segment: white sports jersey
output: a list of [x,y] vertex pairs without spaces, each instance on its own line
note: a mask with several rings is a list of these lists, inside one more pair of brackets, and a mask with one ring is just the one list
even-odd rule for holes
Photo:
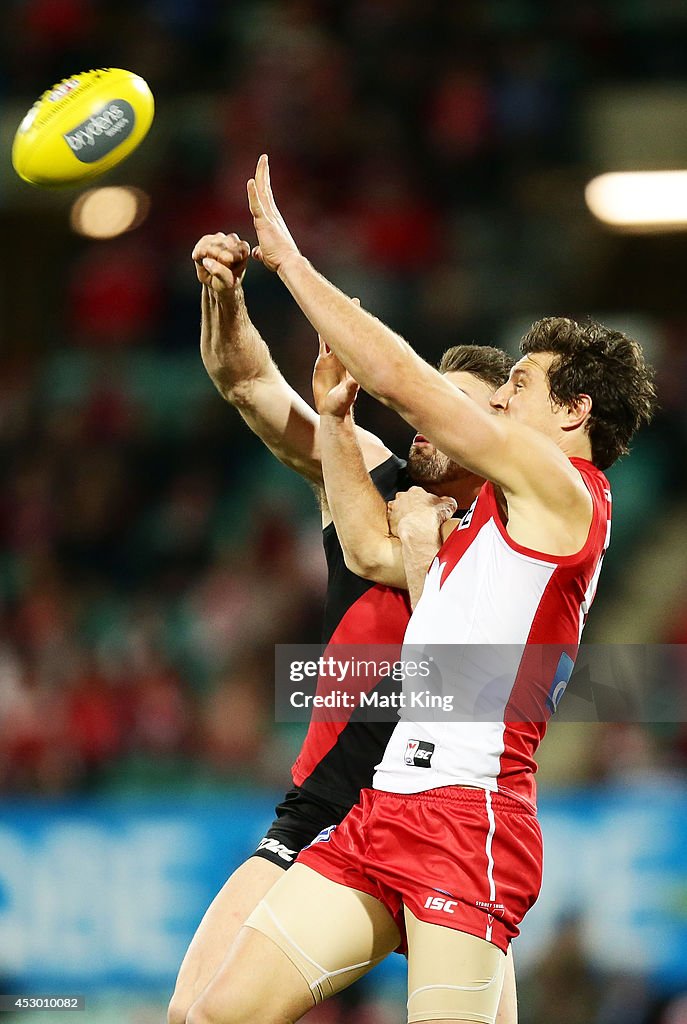
[[[418,648],[454,644],[452,672],[467,693],[465,721],[399,721],[372,780],[375,789],[408,794],[450,785],[474,786],[514,796],[531,806],[535,806],[534,753],[546,730],[544,706],[555,709],[569,677],[587,613],[595,593],[602,561],[610,536],[611,494],[605,475],[585,459],[571,459],[593,497],[593,516],[588,536],[582,551],[570,556],[549,556],[515,543],[508,535],[498,509],[493,484],[487,483],[457,529],[449,536],[430,566],[420,601],[411,618],[404,638],[404,658],[416,661]],[[483,716],[469,713],[474,694],[490,708]],[[480,675],[498,684],[478,690]]]

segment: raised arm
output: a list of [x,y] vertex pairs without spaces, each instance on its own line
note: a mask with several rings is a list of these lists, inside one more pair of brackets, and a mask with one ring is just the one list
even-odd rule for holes
[[400,542],[389,535],[385,501],[370,478],[356,434],[352,411],[358,387],[337,358],[320,339],[320,348],[313,375],[313,394],[316,408],[320,415],[320,447],[326,500],[334,523],[347,567],[355,574],[376,582],[405,589],[406,585]]
[[[391,536],[388,528],[386,503],[374,485],[365,466],[353,423],[352,410],[358,387],[334,354],[320,340],[320,349],[313,376],[313,390],[316,406],[320,414],[320,444],[326,497],[348,568],[356,574],[385,585],[408,589],[401,544],[399,537]],[[434,508],[424,521],[425,535],[420,542],[423,553],[432,548],[424,571],[440,545],[439,524],[453,514],[456,504],[453,498],[437,498],[422,492]]]
[[[204,235],[194,248],[192,256],[201,288],[201,354],[205,368],[222,397],[236,408],[249,427],[282,462],[320,487],[323,483],[319,445],[319,417],[303,398],[288,384],[271,357],[269,349],[251,320],[246,306],[242,283],[250,253],[249,246],[234,234]],[[365,463],[370,469],[384,461],[390,453],[375,435],[356,427]]]
[[[354,306],[350,299],[314,270],[296,246],[272,197],[267,160],[263,155],[259,161],[255,179],[248,182],[249,201],[259,242],[253,254],[280,276],[311,323],[321,333],[364,389],[396,410],[448,456],[474,472],[502,486],[509,502],[509,531],[515,509],[524,523],[531,518],[534,506],[546,522],[537,522],[539,540],[564,553],[576,551],[591,519],[591,500],[579,475],[559,447],[543,433],[507,417],[491,415],[476,406],[414,352],[404,340],[365,311]],[[527,542],[525,526],[520,542]]]

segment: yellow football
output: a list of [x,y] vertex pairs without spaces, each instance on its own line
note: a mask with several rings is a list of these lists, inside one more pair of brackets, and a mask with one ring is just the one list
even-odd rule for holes
[[140,76],[122,69],[107,68],[87,71],[65,79],[41,95],[24,117],[15,135],[12,151],[12,163],[18,175],[31,184],[51,188],[80,184],[91,181],[121,162],[138,146],[149,130],[154,115],[154,100],[148,85]]

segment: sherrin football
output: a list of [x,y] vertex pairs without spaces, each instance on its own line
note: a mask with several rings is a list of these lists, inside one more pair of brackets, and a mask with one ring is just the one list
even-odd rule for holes
[[15,135],[12,151],[12,163],[18,175],[31,184],[51,188],[79,184],[93,180],[125,159],[142,141],[150,128],[154,112],[154,100],[148,85],[140,76],[122,69],[106,68],[83,72],[66,79],[42,94],[23,119]]

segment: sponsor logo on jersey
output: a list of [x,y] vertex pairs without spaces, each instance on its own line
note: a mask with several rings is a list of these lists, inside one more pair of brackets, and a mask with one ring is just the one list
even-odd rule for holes
[[287,848],[284,844],[280,843],[276,839],[269,837],[264,837],[258,845],[258,851],[266,851],[274,854],[288,863],[292,863],[298,851]]
[[404,757],[404,761],[406,765],[429,768],[431,765],[431,760],[435,747],[434,743],[412,739],[407,741]]
[[467,529],[470,525],[477,503],[477,499],[476,498],[471,506],[462,518],[460,524],[457,528],[459,530]]
[[446,899],[442,897],[429,896],[424,903],[424,908],[433,911],[441,911],[450,914],[454,914],[455,912],[454,908],[458,905],[458,901],[453,899]]

